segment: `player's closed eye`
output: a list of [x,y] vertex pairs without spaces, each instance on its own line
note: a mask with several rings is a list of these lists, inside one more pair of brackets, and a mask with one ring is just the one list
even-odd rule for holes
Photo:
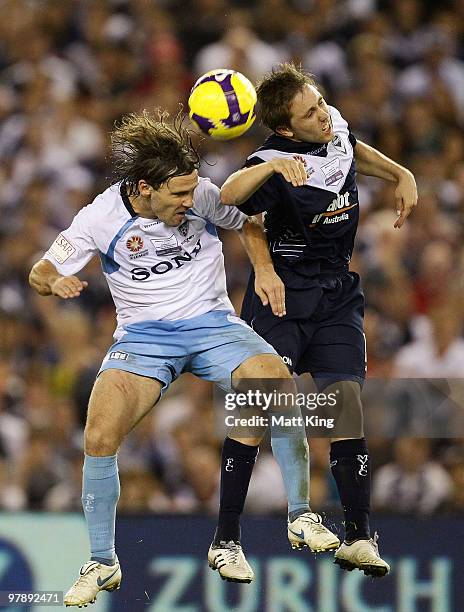
[[195,193],[196,185],[192,190],[183,192],[179,192],[174,194],[173,195],[177,197],[184,197],[189,195],[193,195],[194,191]]

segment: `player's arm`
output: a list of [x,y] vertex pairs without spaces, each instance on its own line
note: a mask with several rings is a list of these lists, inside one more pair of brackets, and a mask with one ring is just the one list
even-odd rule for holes
[[223,184],[221,190],[221,200],[223,204],[230,206],[238,206],[246,201],[270,178],[275,174],[281,174],[285,180],[295,186],[301,186],[306,184],[307,180],[307,174],[303,163],[294,159],[280,158],[276,158],[247,168],[244,168],[232,174]]
[[[29,283],[41,296],[55,295],[65,299],[78,297],[83,290],[87,287],[88,283],[75,276],[90,260],[97,251],[97,249],[90,226],[90,221],[94,212],[94,207],[90,205],[78,212],[69,228],[59,234],[49,249],[33,267],[29,276]],[[98,227],[99,220],[98,218],[93,220]]]
[[201,186],[203,191],[198,194],[198,201],[196,205],[199,213],[203,215],[216,225],[225,229],[238,231],[244,247],[253,266],[255,274],[255,290],[264,305],[270,304],[273,314],[282,317],[285,313],[285,291],[284,286],[280,278],[275,272],[261,218],[253,215],[248,216],[237,208],[223,206],[220,199],[220,189],[210,182],[203,179]]
[[269,304],[274,315],[281,317],[286,314],[285,303],[285,288],[282,281],[275,271],[273,263],[269,252],[269,248],[260,215],[247,218],[242,227],[240,234],[242,242],[254,269],[255,277],[255,291],[264,306]]
[[418,197],[416,184],[414,176],[408,169],[395,162],[374,148],[358,140],[355,148],[356,170],[362,175],[377,177],[397,184],[395,192],[396,209],[398,217],[393,227],[400,228],[415,206],[416,206]]
[[41,259],[33,267],[29,276],[29,283],[40,295],[45,296],[53,295],[61,297],[65,299],[78,297],[80,294],[88,285],[87,281],[81,281],[78,277],[73,275],[69,276],[60,275],[55,267],[49,260]]

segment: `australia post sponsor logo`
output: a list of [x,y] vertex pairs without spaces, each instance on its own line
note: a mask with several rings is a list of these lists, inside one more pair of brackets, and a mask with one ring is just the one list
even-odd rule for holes
[[199,239],[190,253],[185,251],[168,259],[159,261],[151,267],[135,267],[130,270],[132,280],[137,281],[146,281],[152,274],[157,275],[163,275],[181,267],[195,259],[202,248],[200,240]]
[[333,224],[348,220],[349,216],[348,211],[357,206],[358,204],[349,202],[349,192],[345,192],[344,194],[338,194],[336,198],[334,198],[327,208],[325,212],[314,215],[314,216],[310,225],[312,227],[323,219],[322,224]]

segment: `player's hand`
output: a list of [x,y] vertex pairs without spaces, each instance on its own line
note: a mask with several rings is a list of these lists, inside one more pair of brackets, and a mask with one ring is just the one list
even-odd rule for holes
[[306,184],[308,179],[306,169],[304,165],[301,161],[295,159],[279,158],[274,158],[268,162],[274,171],[274,172],[282,175],[286,181],[290,183],[294,186],[302,186]]
[[255,291],[261,300],[264,306],[269,304],[274,315],[281,317],[286,314],[285,301],[285,287],[281,279],[276,273],[272,264],[255,269]]
[[414,176],[411,172],[407,171],[400,178],[395,193],[396,210],[398,217],[394,224],[394,228],[400,228],[413,209],[417,204],[418,197],[417,188]]
[[88,281],[81,281],[77,276],[61,276],[50,284],[52,294],[60,297],[64,299],[79,297],[81,293],[88,285]]

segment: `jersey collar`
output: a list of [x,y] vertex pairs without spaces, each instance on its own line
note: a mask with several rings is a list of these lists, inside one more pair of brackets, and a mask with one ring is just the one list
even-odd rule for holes
[[327,147],[329,143],[323,143],[325,144],[294,141],[288,138],[273,133],[272,135],[268,137],[261,147],[258,148],[256,152],[263,150],[272,149],[289,153],[305,154],[309,154],[324,157],[327,155]]
[[138,215],[134,210],[132,206],[129,198],[127,194],[127,189],[126,184],[123,180],[120,184],[120,194],[125,207],[131,216],[132,217],[137,217]]

